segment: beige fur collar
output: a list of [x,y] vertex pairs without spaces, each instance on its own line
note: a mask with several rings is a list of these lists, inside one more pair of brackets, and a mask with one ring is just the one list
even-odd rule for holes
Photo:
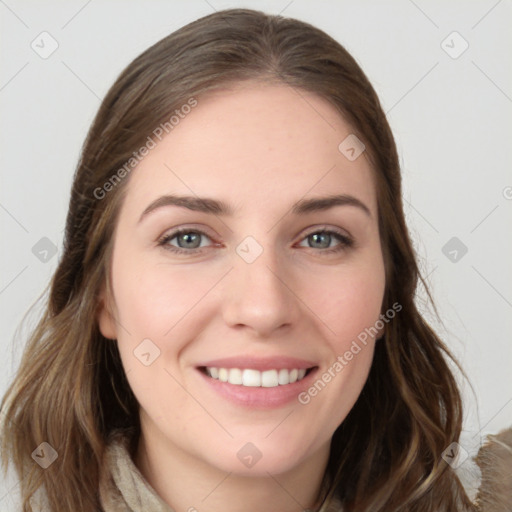
[[482,481],[476,499],[477,510],[481,512],[512,512],[512,428],[500,432],[498,435],[489,435],[486,442],[479,451],[476,458],[476,462],[480,468],[482,475]]

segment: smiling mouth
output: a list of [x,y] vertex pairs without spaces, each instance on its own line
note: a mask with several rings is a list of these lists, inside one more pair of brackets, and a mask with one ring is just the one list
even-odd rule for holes
[[202,373],[215,380],[243,387],[260,387],[269,388],[288,385],[299,381],[306,377],[309,373],[317,368],[317,366],[305,369],[271,369],[263,371],[247,368],[243,369],[239,368],[229,368],[207,367],[198,367]]

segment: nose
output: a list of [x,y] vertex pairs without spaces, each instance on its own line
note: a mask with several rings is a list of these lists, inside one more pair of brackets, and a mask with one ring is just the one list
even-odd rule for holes
[[248,263],[238,256],[234,254],[234,268],[229,277],[223,291],[223,314],[226,324],[233,328],[240,329],[244,328],[252,332],[256,337],[267,338],[275,335],[278,330],[284,330],[294,325],[300,317],[300,301],[293,291],[293,278],[290,273],[285,272],[276,259],[269,250],[265,250],[253,263]]

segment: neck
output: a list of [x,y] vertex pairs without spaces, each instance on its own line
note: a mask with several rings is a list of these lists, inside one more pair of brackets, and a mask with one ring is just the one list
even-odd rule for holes
[[224,471],[182,450],[169,440],[161,436],[151,436],[151,443],[148,443],[142,429],[134,462],[144,477],[162,499],[176,512],[259,512],[263,509],[268,511],[291,512],[308,509],[315,510],[320,506],[323,476],[327,465],[329,453],[329,443],[290,470],[276,475],[266,472],[268,476],[246,476]]

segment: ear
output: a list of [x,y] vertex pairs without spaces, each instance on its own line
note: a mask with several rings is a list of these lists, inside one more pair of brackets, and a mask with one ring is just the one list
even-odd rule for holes
[[117,339],[117,334],[116,323],[112,311],[109,298],[104,285],[103,284],[99,297],[97,316],[98,326],[101,333],[105,338],[114,340]]

